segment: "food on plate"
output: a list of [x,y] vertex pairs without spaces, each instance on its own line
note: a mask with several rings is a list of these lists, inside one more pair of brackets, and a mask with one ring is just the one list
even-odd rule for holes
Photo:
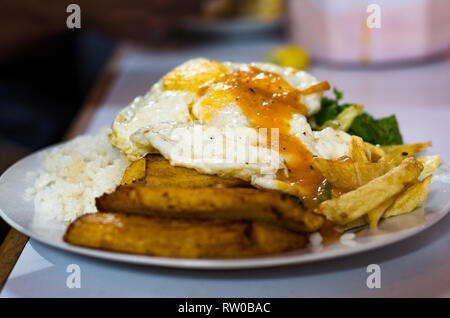
[[372,162],[375,162],[385,155],[385,151],[380,147],[367,142],[364,142],[364,144],[370,153],[371,158]]
[[384,219],[385,218],[410,212],[426,200],[431,181],[431,175],[413,185],[408,188],[396,198],[394,202],[386,211],[383,215]]
[[370,228],[377,228],[379,220],[385,215],[386,210],[390,207],[395,200],[397,198],[394,196],[390,198],[381,203],[373,209],[368,212],[365,216],[361,217],[359,218],[361,218],[367,221],[367,222],[370,226]]
[[126,185],[139,184],[144,182],[145,180],[147,168],[146,158],[142,158],[140,159],[135,161],[131,163],[125,171],[123,175],[122,179],[120,183],[122,185]]
[[376,228],[379,222],[382,218],[386,218],[411,212],[424,202],[427,197],[431,181],[431,174],[424,179],[408,187],[401,194],[396,195],[386,200],[365,215],[362,216],[353,221],[348,223],[343,226],[338,226],[336,230],[343,232],[347,230],[360,227],[369,224],[371,228]]
[[121,186],[112,193],[103,195],[96,200],[98,210],[104,212],[129,213],[141,214],[165,217],[207,219],[251,220],[276,224],[294,231],[305,232],[317,231],[323,224],[324,218],[307,210],[294,199],[277,191],[246,188],[184,188],[136,185],[134,186]]
[[170,162],[160,155],[156,154],[150,154],[141,160],[146,161],[145,184],[150,185],[169,186],[193,188],[216,187],[248,187],[250,186],[249,182],[236,178],[222,177],[215,175],[202,174],[193,169],[170,165]]
[[[347,132],[360,137],[366,142],[376,145],[398,145],[403,144],[403,139],[399,129],[398,123],[395,115],[377,119],[365,112],[360,112],[353,120]],[[339,116],[345,109],[353,106],[355,104],[347,103],[342,104],[341,101],[343,98],[343,93],[335,88],[332,90],[336,98],[323,97],[322,100],[320,111],[312,116],[310,121],[313,128],[319,127],[329,120],[332,120]]]
[[25,199],[34,201],[35,210],[39,212],[39,217],[46,219],[53,219],[58,222],[69,223],[84,213],[96,211],[95,198],[105,193],[112,192],[120,182],[126,169],[130,163],[116,148],[112,147],[108,137],[111,129],[100,129],[96,136],[79,136],[64,145],[42,153],[42,166],[39,172],[31,171],[29,175],[31,186],[26,190]]
[[427,143],[422,143],[402,145],[398,145],[385,147],[386,153],[383,157],[380,158],[379,162],[385,162],[390,163],[394,165],[398,165],[402,162],[404,158],[415,154],[427,148],[432,146],[432,142],[425,142]]
[[88,214],[81,216],[70,225],[64,237],[65,242],[76,245],[121,252],[169,257],[190,258],[222,258],[245,257],[283,252],[304,247],[307,242],[305,235],[287,230],[276,226],[264,223],[241,221],[181,219],[152,217],[140,215],[101,212],[103,213]]
[[428,174],[430,173],[439,167],[442,162],[442,159],[440,155],[431,155],[433,156],[428,156],[418,157],[417,159],[423,164],[424,168],[423,172],[422,170],[422,175]]
[[372,180],[385,174],[392,169],[392,165],[388,163],[376,162],[356,162],[349,158],[344,158],[337,160],[331,160],[320,158],[315,158],[312,165],[321,172],[331,185],[338,189],[345,191],[355,190],[356,189]]
[[370,162],[371,160],[371,154],[370,152],[365,145],[361,137],[353,136],[351,138],[351,142],[349,148],[349,156],[353,161],[358,162]]
[[357,219],[388,199],[404,190],[410,184],[416,181],[423,169],[423,165],[416,159],[411,157],[406,159],[398,166],[394,168],[385,174],[352,191],[345,193],[338,197],[321,203],[317,211],[319,213],[326,216],[328,220],[340,225],[344,225]]
[[327,127],[331,127],[335,129],[346,131],[350,128],[353,123],[353,122],[357,116],[361,113],[363,109],[363,105],[350,105],[350,106],[346,108],[333,119],[330,119],[326,121],[322,124],[320,128],[323,129]]
[[[56,151],[52,157],[63,156],[65,164],[45,162],[47,172],[38,177],[36,203],[57,204],[49,212],[57,219],[71,224],[64,238],[68,243],[88,247],[159,256],[199,258],[204,257],[241,257],[283,252],[303,247],[310,237],[315,243],[320,234],[324,243],[338,240],[341,233],[367,224],[374,229],[386,218],[411,212],[426,200],[432,178],[431,174],[441,163],[440,156],[413,156],[431,146],[431,142],[404,144],[395,115],[377,119],[365,112],[360,104],[342,103],[343,93],[333,88],[334,98],[322,95],[331,88],[327,81],[320,81],[307,72],[266,63],[249,63],[220,62],[199,58],[185,62],[166,74],[143,97],[138,97],[117,115],[110,130],[104,130],[96,137],[82,137]],[[90,144],[98,140],[102,147],[93,148]],[[70,189],[69,196],[64,195],[66,189]]]

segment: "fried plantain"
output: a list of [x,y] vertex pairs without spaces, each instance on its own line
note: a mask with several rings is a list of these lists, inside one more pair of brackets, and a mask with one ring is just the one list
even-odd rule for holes
[[263,190],[248,188],[183,188],[152,186],[135,185],[131,186],[120,186],[112,193],[104,195],[96,199],[97,210],[102,212],[136,213],[163,217],[209,219],[247,220],[266,222],[281,226],[293,231],[310,232],[318,230],[322,225],[324,220],[322,216],[313,213],[307,210],[293,198],[277,191]]
[[149,185],[168,186],[191,188],[214,187],[251,187],[250,183],[236,178],[227,178],[214,175],[202,174],[193,169],[171,165],[169,161],[162,156],[157,154],[150,154],[146,156],[146,170],[145,183]]
[[240,221],[212,220],[194,220],[162,218],[130,214],[108,213],[96,213],[81,216],[71,223],[64,236],[64,241],[70,244],[87,247],[113,251],[167,257],[190,258],[221,258],[244,257],[277,253],[298,249],[306,245],[306,239],[304,235],[292,232],[282,228],[264,223]]
[[123,185],[140,184],[144,182],[145,181],[146,173],[146,159],[144,158],[139,159],[139,160],[132,162],[129,166],[125,171],[120,184]]

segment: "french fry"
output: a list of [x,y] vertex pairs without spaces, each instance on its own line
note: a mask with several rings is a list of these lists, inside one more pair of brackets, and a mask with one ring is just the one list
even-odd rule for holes
[[400,164],[404,159],[417,153],[427,148],[432,146],[432,142],[427,142],[423,143],[409,144],[383,147],[386,152],[384,156],[379,159],[379,162],[386,162],[391,164],[396,165]]
[[380,147],[367,142],[364,142],[364,143],[368,150],[369,149],[371,156],[371,160],[372,162],[376,162],[387,153]]
[[398,166],[394,168],[385,174],[354,190],[346,193],[337,198],[322,202],[317,210],[318,213],[324,215],[329,220],[340,225],[344,225],[360,217],[376,207],[386,200],[402,191],[406,185],[415,182],[423,169],[423,165],[415,158],[411,157],[406,159]]
[[96,205],[99,212],[134,213],[155,216],[177,218],[215,219],[241,220],[258,221],[275,224],[293,231],[306,232],[312,232],[318,230],[324,222],[323,217],[307,210],[295,200],[288,196],[277,191],[263,190],[248,188],[182,188],[154,186],[135,185],[131,186],[120,186],[113,192],[102,196],[96,199]]
[[352,139],[350,147],[350,155],[351,159],[355,162],[370,162],[370,154],[367,149],[362,138],[357,136],[352,136]]
[[423,170],[421,175],[425,175],[433,171],[439,167],[442,162],[442,159],[440,155],[431,155],[433,156],[428,156],[418,157],[417,160],[419,160],[424,166],[424,170]]
[[379,220],[382,218],[386,210],[391,206],[395,199],[395,196],[394,196],[381,203],[380,205],[368,212],[367,217],[367,218],[370,228],[377,228]]
[[87,247],[113,251],[167,257],[192,258],[220,258],[245,257],[283,252],[304,247],[307,241],[304,235],[300,233],[294,233],[282,228],[263,223],[240,221],[171,219],[129,214],[105,213],[84,214],[69,225],[63,240],[70,244]]
[[411,212],[426,200],[428,193],[431,181],[431,174],[423,180],[411,186],[398,196],[394,202],[386,211],[383,216],[383,218],[386,218]]
[[120,184],[123,185],[139,184],[144,182],[146,174],[146,158],[142,158],[138,160],[131,163],[130,165],[125,171]]
[[367,219],[367,215],[364,215],[349,223],[344,225],[339,225],[334,228],[339,232],[342,233],[349,230],[361,227],[367,225],[368,221]]
[[323,129],[327,127],[331,127],[338,130],[347,131],[350,127],[352,124],[354,120],[360,113],[363,109],[364,107],[361,105],[351,105],[343,110],[336,118],[331,120],[327,120],[319,129]]
[[392,168],[392,165],[387,163],[359,162],[354,162],[351,160],[329,160],[321,158],[315,158],[313,161],[313,167],[319,170],[326,179],[336,188],[346,191],[353,190],[386,173]]

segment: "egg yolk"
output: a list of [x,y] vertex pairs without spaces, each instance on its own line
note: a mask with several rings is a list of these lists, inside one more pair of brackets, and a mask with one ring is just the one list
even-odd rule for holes
[[287,173],[281,169],[277,172],[277,179],[289,183],[294,193],[290,192],[307,201],[316,198],[326,180],[321,173],[312,167],[313,155],[304,145],[299,138],[290,133],[290,122],[295,114],[307,115],[307,108],[302,102],[302,96],[321,92],[330,88],[328,82],[323,82],[312,86],[304,90],[299,90],[293,87],[280,75],[276,73],[263,71],[256,67],[250,66],[241,70],[220,74],[216,79],[206,83],[197,90],[198,97],[203,97],[201,101],[205,119],[223,106],[232,103],[238,106],[249,121],[251,126],[256,129],[267,128],[268,146],[272,145],[270,129],[278,128],[279,132],[278,149],[287,159],[286,165],[288,169]]
[[199,87],[211,80],[228,71],[225,65],[215,61],[206,60],[202,61],[194,60],[185,64],[181,67],[179,67],[170,72],[163,77],[163,90],[189,91],[190,92],[196,93]]

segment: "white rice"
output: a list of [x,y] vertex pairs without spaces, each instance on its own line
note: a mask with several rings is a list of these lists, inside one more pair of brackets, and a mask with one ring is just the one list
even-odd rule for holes
[[111,145],[108,136],[111,131],[109,128],[103,128],[96,136],[80,136],[62,146],[42,154],[42,169],[37,175],[31,172],[30,177],[35,178],[34,185],[26,190],[25,199],[30,200],[34,199],[35,209],[46,215],[42,216],[68,223],[84,213],[96,212],[95,198],[103,194],[112,192],[120,182],[124,172],[129,163],[119,151]]

